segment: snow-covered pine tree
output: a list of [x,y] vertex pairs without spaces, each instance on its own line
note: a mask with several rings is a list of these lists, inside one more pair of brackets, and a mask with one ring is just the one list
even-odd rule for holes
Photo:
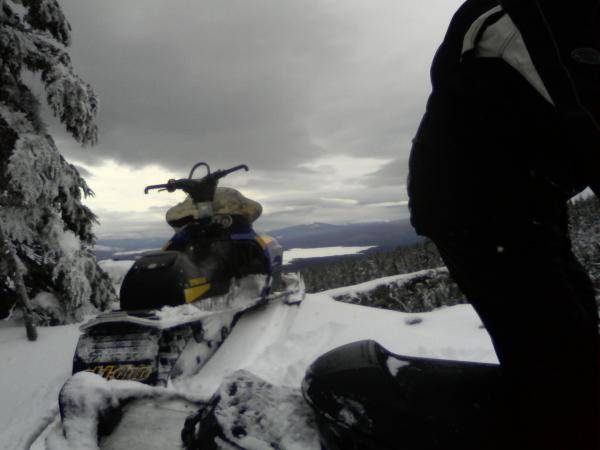
[[[0,0],[0,225],[18,255],[17,264],[23,269],[25,282],[34,310],[41,322],[54,324],[80,320],[85,312],[93,309],[105,309],[114,298],[115,294],[107,275],[100,269],[89,249],[94,241],[92,226],[96,216],[81,202],[82,197],[93,194],[76,169],[62,157],[41,118],[39,101],[23,80],[23,75],[28,72],[40,77],[50,109],[77,141],[83,145],[93,145],[97,139],[96,117],[98,100],[91,87],[74,73],[66,48],[70,43],[70,26],[56,0]],[[15,264],[4,249],[0,255],[0,317],[6,316],[14,306],[17,298],[14,280]]]

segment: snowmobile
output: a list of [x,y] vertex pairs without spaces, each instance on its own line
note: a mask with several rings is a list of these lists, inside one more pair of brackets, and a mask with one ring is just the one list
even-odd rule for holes
[[[145,193],[157,189],[172,192],[180,190],[188,194],[187,200],[168,211],[166,220],[175,230],[175,234],[160,251],[143,254],[133,265],[124,278],[120,291],[120,309],[101,315],[80,327],[83,333],[78,342],[73,361],[73,374],[82,371],[94,372],[107,379],[135,380],[146,384],[164,386],[172,379],[197,373],[224,340],[242,313],[274,300],[296,303],[302,300],[303,282],[296,274],[282,274],[282,248],[275,239],[255,232],[251,224],[263,211],[259,204],[248,199],[234,189],[218,187],[219,180],[234,172],[249,169],[245,164],[225,170],[210,171],[209,165],[201,161],[193,166],[188,177],[145,187]],[[199,166],[206,169],[206,175],[196,180],[194,173]]]
[[322,447],[327,450],[373,450],[377,449],[430,450],[457,448],[464,450],[502,449],[511,447],[505,442],[501,442],[499,437],[506,436],[511,427],[506,423],[507,409],[499,364],[491,364],[405,356],[391,353],[375,341],[365,339],[338,347],[319,357],[308,369],[302,384],[302,394],[315,413]]

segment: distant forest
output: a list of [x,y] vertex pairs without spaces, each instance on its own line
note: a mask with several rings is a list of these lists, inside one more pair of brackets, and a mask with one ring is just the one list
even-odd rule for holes
[[[375,253],[360,257],[345,258],[332,262],[318,263],[301,269],[308,292],[316,292],[360,283],[382,277],[415,272],[440,267],[443,263],[434,245],[430,240],[419,244],[397,248],[391,251]],[[402,291],[410,290],[413,292],[390,292],[390,287],[380,287],[378,292],[373,295],[342,299],[353,303],[366,304],[409,312],[413,312],[424,309],[415,306],[407,307],[408,304],[415,304],[413,297],[419,290],[418,298],[428,295],[441,298],[427,301],[433,305],[454,304],[463,302],[459,291],[444,270],[419,277],[411,284],[402,286]],[[600,294],[600,202],[596,197],[592,196],[571,202],[569,206],[570,222],[569,226],[575,254],[588,271]]]

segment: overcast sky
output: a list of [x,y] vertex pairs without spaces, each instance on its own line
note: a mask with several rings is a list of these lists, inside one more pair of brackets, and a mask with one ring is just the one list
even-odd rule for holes
[[341,223],[407,218],[405,183],[409,150],[430,89],[429,66],[458,2],[454,0],[142,0],[59,0],[73,28],[72,60],[76,69],[96,90],[101,100],[99,145],[82,150],[55,123],[52,128],[60,151],[80,168],[97,196],[88,203],[102,221],[96,231],[99,237],[168,235],[168,228],[163,222],[166,208],[182,198],[165,193],[142,194],[143,185],[164,182],[169,178],[186,176],[192,163],[203,160],[216,169],[246,162],[252,171],[229,176],[223,184],[235,187],[264,205],[264,214],[257,224],[262,230],[315,221]]

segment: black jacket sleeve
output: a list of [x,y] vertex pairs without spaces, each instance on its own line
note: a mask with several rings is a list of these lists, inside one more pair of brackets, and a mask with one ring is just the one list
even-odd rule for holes
[[600,0],[582,0],[575,2],[532,0],[501,0],[502,6],[514,22],[521,33],[536,68],[549,92],[557,111],[562,117],[563,129],[568,140],[565,150],[572,158],[578,160],[581,173],[587,180],[586,185],[600,179]]

